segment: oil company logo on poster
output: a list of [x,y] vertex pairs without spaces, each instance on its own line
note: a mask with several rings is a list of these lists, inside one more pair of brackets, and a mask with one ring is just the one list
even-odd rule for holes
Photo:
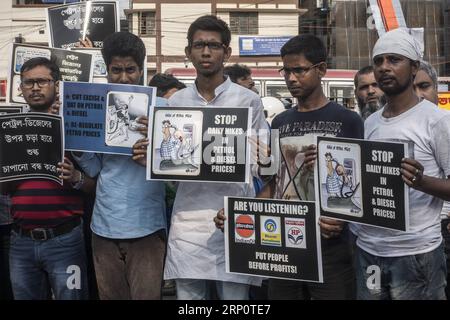
[[281,246],[281,236],[280,217],[261,216],[261,245],[277,246]]
[[234,214],[235,222],[235,242],[240,243],[255,244],[255,230],[254,215],[238,214]]
[[305,222],[305,219],[289,218],[284,219],[285,229],[285,239],[286,247],[307,249],[306,248]]

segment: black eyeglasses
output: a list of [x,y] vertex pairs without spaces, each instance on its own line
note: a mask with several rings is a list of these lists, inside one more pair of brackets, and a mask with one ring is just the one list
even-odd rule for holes
[[322,64],[324,62],[319,62],[319,63],[312,65],[308,67],[302,67],[286,68],[284,67],[279,70],[281,76],[286,77],[288,77],[291,73],[295,75],[297,77],[302,77],[307,74],[310,70]]
[[210,42],[206,41],[195,41],[197,42],[193,42],[191,47],[194,49],[199,50],[203,50],[206,46],[210,49],[208,50],[220,50],[227,47],[222,43],[213,41]]
[[21,82],[22,87],[26,88],[27,89],[31,89],[33,88],[35,83],[37,84],[39,88],[49,87],[47,86],[51,85],[49,84],[55,81],[51,79],[45,79],[39,78],[41,79],[26,79]]

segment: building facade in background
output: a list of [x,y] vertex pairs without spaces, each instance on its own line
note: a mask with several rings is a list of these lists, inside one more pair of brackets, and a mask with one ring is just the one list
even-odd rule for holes
[[[185,58],[184,49],[187,43],[187,30],[192,21],[205,14],[215,14],[228,23],[232,31],[232,40],[231,45],[233,52],[230,63],[243,63],[255,69],[278,69],[282,65],[277,50],[289,38],[300,33],[312,33],[322,38],[327,45],[329,67],[333,69],[356,70],[371,63],[371,52],[378,36],[368,0],[196,0],[119,0],[122,30],[128,30],[140,36],[146,45],[148,57],[148,75],[165,71],[169,69],[192,68],[190,62]],[[45,46],[48,42],[45,18],[45,8],[54,4],[44,3],[52,0],[3,0],[0,15],[0,100],[4,100],[11,43],[16,41]],[[424,27],[425,57],[437,70],[440,77],[450,77],[450,0],[400,0],[407,25],[414,28]],[[350,101],[353,96],[353,85],[346,79],[340,83],[335,78],[336,83],[327,90],[329,97],[335,97],[337,101]],[[276,79],[272,85],[279,92],[285,89],[282,79]],[[263,76],[268,82],[273,78]],[[269,95],[271,90],[262,90]],[[440,91],[449,91],[448,87]]]
[[[374,21],[368,0],[299,0],[299,5],[308,10],[300,21],[299,33],[311,32],[319,36],[327,43],[329,54],[329,63],[333,69],[358,69],[371,63],[371,51],[378,37]],[[450,76],[450,0],[400,0],[407,26],[411,28],[424,28],[424,42],[425,46],[424,59],[430,62],[436,69],[441,77]]]
[[271,1],[251,0],[190,0],[132,0],[131,8],[124,11],[128,18],[130,31],[142,37],[147,46],[149,67],[153,71],[164,71],[170,68],[192,67],[185,57],[184,48],[187,44],[187,31],[191,23],[197,18],[206,14],[216,15],[228,23],[232,32],[232,40],[230,45],[233,51],[230,62],[244,63],[252,67],[270,67],[275,68],[280,66],[281,60],[278,55],[279,51],[270,54],[270,48],[278,47],[291,37],[298,34],[299,26],[299,17],[306,11],[299,8],[297,0],[275,0]]

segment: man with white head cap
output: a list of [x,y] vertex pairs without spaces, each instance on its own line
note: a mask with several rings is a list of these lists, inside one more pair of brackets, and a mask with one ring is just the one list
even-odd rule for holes
[[384,34],[377,42],[373,50],[374,74],[380,88],[384,91],[387,102],[386,106],[370,116],[365,123],[365,138],[369,140],[380,140],[399,139],[409,141],[414,145],[413,153],[402,161],[401,170],[402,178],[409,188],[409,204],[410,220],[409,231],[403,232],[361,225],[357,229],[356,267],[357,277],[357,294],[359,299],[445,299],[446,266],[440,226],[440,213],[443,201],[450,199],[450,133],[450,113],[446,112],[427,100],[420,100],[414,91],[413,81],[420,64],[421,52],[419,43],[405,31],[398,29]]

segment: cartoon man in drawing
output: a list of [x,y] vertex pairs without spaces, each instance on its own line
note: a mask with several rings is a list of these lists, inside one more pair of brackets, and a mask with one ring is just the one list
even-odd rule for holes
[[177,165],[186,164],[190,165],[195,168],[198,168],[193,163],[192,157],[195,150],[195,145],[194,147],[192,139],[189,135],[187,138],[181,130],[174,131],[174,136],[177,141],[176,148],[176,152],[172,156],[172,162]]
[[107,141],[115,140],[115,142],[120,143],[129,140],[128,129],[131,125],[128,111],[130,103],[133,99],[133,95],[130,95],[126,101],[126,96],[123,95],[113,94],[113,105],[108,106],[108,119],[107,123],[109,127]]
[[[325,153],[326,163],[327,169],[326,186],[329,197],[342,197],[342,189],[344,185],[349,185],[349,180],[346,174],[343,166],[334,159],[333,160],[332,154],[328,152],[329,153]],[[337,164],[334,166],[333,162]]]
[[176,130],[176,127],[171,124],[170,120],[162,120],[162,126],[163,140],[161,141],[160,150],[161,161],[160,166],[162,168],[169,167],[173,167],[172,159],[176,154],[178,149],[177,146],[179,143],[179,141],[170,130]]

